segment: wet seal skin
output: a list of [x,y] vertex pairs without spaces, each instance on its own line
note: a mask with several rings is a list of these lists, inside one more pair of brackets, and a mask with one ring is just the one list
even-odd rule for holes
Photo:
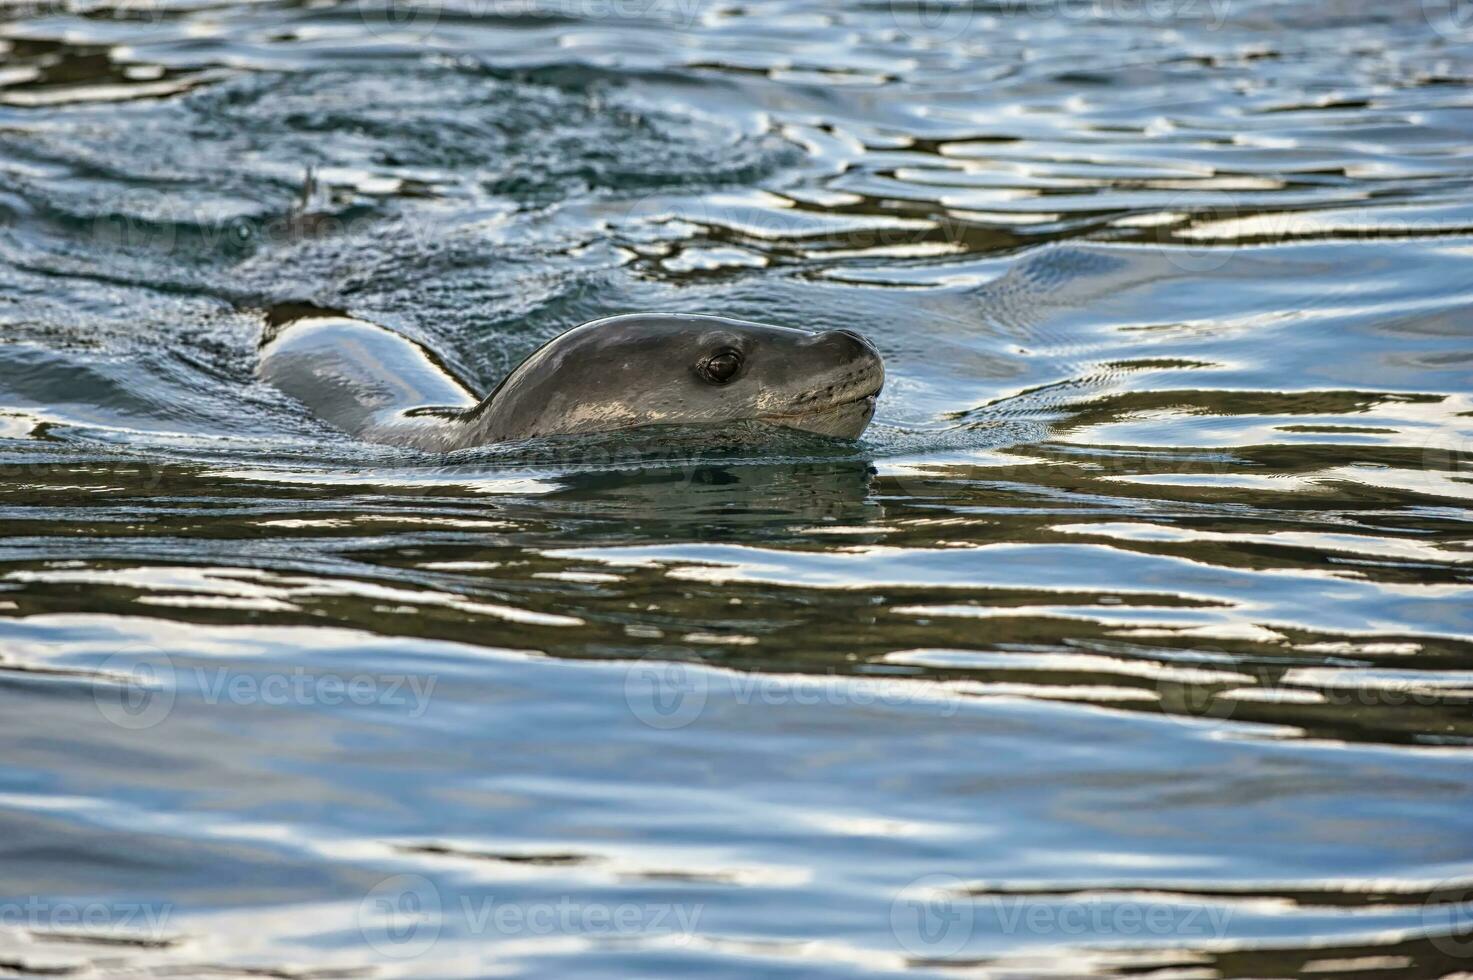
[[885,378],[879,353],[862,336],[847,330],[813,331],[707,315],[636,313],[595,320],[569,330],[536,350],[482,400],[425,347],[391,330],[336,311],[298,304],[268,310],[258,377],[301,401],[318,417],[364,440],[436,452],[537,437],[601,433],[647,426],[758,422],[839,438],[857,438],[868,425]]

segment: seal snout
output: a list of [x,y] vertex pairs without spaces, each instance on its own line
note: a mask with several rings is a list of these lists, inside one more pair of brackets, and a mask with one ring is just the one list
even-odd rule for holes
[[842,376],[841,388],[847,389],[848,400],[866,397],[873,398],[878,395],[883,386],[884,378],[883,362],[877,350],[863,335],[846,328],[838,328],[818,335],[820,341],[834,350]]
[[771,386],[773,396],[756,417],[778,424],[827,436],[852,439],[858,438],[871,420],[885,377],[882,359],[875,347],[863,336],[849,329],[808,332],[784,351],[785,384]]

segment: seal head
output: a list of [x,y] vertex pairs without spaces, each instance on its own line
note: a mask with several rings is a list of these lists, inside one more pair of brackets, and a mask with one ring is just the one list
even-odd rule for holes
[[712,316],[669,314],[631,314],[593,321],[568,331],[541,348],[515,369],[473,414],[480,442],[574,433],[598,432],[660,424],[717,424],[741,421],[760,421],[835,437],[858,438],[870,420],[885,377],[880,356],[864,338],[847,330],[817,332]]
[[722,424],[755,421],[841,438],[858,438],[870,420],[885,377],[881,357],[867,341],[849,330],[812,331],[712,316],[680,314],[630,314],[588,322],[552,339],[521,363],[482,401],[428,349],[391,330],[331,311],[312,311],[277,326],[262,348],[259,376],[308,405],[321,418],[366,440],[439,451],[544,436],[601,433],[644,426]]

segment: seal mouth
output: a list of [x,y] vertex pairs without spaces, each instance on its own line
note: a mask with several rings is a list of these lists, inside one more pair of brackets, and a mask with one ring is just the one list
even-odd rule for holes
[[766,414],[758,417],[766,421],[783,421],[807,418],[836,412],[849,408],[861,407],[872,410],[876,404],[878,392],[856,396],[849,399],[807,409],[798,412]]
[[758,421],[783,427],[836,438],[857,439],[868,425],[874,413],[878,392],[859,396],[796,413],[759,416]]

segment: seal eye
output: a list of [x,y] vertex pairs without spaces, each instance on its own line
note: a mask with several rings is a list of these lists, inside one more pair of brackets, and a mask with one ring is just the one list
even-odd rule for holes
[[731,381],[741,368],[742,360],[740,353],[730,349],[724,349],[708,357],[699,365],[698,370],[701,376],[712,384],[723,385]]

